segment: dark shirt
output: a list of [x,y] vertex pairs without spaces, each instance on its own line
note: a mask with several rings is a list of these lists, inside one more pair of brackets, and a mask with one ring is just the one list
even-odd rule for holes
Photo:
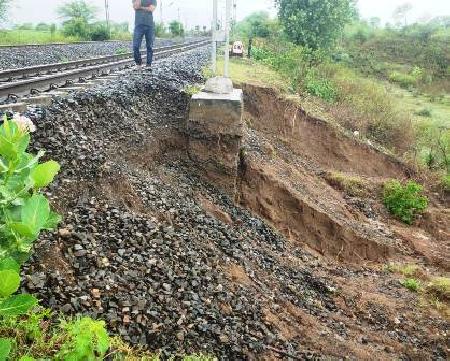
[[[154,13],[140,9],[139,10],[135,10],[135,25],[142,25],[153,26],[153,14]],[[151,5],[157,6],[157,0],[141,0],[141,6],[145,7],[149,7]],[[131,2],[134,3],[134,1]]]

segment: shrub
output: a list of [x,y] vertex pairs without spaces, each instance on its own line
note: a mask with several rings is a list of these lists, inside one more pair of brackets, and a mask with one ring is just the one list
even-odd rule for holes
[[103,25],[95,25],[89,32],[89,36],[90,40],[95,41],[102,41],[109,40],[110,38],[110,33],[107,27]]
[[385,183],[384,188],[383,201],[388,211],[405,223],[412,224],[416,214],[424,211],[428,205],[428,200],[426,197],[421,195],[423,190],[422,186],[412,181],[407,182],[406,185],[402,185],[398,180],[392,180]]
[[450,175],[446,175],[442,177],[441,181],[441,185],[442,189],[446,192],[450,192]]
[[400,73],[395,71],[389,74],[389,80],[392,82],[397,83],[403,88],[408,89],[412,87],[413,86],[417,85],[417,78],[412,75]]
[[305,84],[305,90],[310,94],[321,98],[330,103],[334,101],[337,95],[337,93],[333,83],[328,79],[320,77],[317,73],[312,71],[308,73]]
[[424,108],[414,113],[418,116],[430,118],[432,117],[432,113],[431,109],[427,108]]
[[401,283],[404,287],[413,292],[417,292],[420,290],[421,286],[419,281],[415,279],[412,279],[408,278],[402,281],[401,282]]

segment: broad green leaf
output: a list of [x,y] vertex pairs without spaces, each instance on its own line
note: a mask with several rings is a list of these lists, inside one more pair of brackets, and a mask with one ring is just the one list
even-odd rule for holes
[[62,218],[59,214],[52,211],[51,211],[46,223],[43,228],[47,230],[52,230],[56,228],[60,222],[61,222]]
[[37,194],[26,200],[25,201],[21,209],[21,223],[27,225],[35,234],[39,232],[44,226],[48,220],[50,213],[50,209],[48,201],[43,195]]
[[26,224],[19,222],[10,222],[12,223],[8,223],[9,227],[19,235],[23,237],[32,238],[37,237],[38,233],[39,232],[32,228],[27,224]]
[[21,294],[19,295],[13,296],[6,299],[0,303],[0,315],[20,315],[25,314],[32,308],[37,304],[37,299],[29,294]]
[[57,162],[53,161],[49,161],[44,163],[40,164],[33,169],[32,170],[30,176],[34,182],[35,188],[41,188],[46,186],[51,183],[56,175],[60,171],[60,166]]
[[8,269],[6,270],[1,270],[0,273],[0,297],[7,297],[11,295],[17,291],[20,285],[20,277],[19,273],[13,270]]
[[24,153],[16,170],[18,172],[22,171],[23,169],[30,168],[38,164],[39,160],[45,153],[45,151],[40,150],[36,156],[32,156],[34,155],[28,153]]
[[1,338],[0,339],[0,361],[5,361],[7,360],[11,350],[11,342],[9,339]]
[[0,157],[0,173],[4,173],[8,171],[9,169],[7,162],[6,162],[2,159]]
[[18,274],[20,270],[20,266],[19,263],[15,261],[12,257],[8,257],[1,260],[0,261],[0,270],[15,270]]

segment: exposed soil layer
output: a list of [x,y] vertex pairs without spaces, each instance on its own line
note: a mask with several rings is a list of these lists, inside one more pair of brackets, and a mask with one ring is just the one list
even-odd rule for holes
[[[248,134],[245,153],[242,158],[243,168],[240,199],[243,204],[272,223],[292,241],[304,243],[324,255],[355,263],[367,261],[385,261],[393,256],[416,254],[441,267],[448,268],[450,224],[448,220],[448,209],[438,204],[425,214],[425,220],[417,224],[423,228],[414,230],[390,219],[380,202],[379,191],[383,182],[391,178],[404,179],[414,172],[396,159],[345,133],[338,127],[326,121],[309,116],[298,102],[279,95],[275,90],[244,84],[246,117],[251,129]],[[337,172],[343,180],[358,177],[363,188],[359,194],[349,194],[327,176]]]
[[[272,128],[259,128],[254,117],[247,137],[241,172],[241,202],[252,208],[252,212],[236,204],[234,199],[197,175],[196,165],[189,160],[185,135],[185,122],[188,110],[188,96],[180,90],[187,84],[201,81],[201,68],[207,61],[207,51],[197,50],[185,55],[159,62],[152,73],[128,73],[106,87],[83,92],[57,102],[50,108],[32,112],[38,127],[33,147],[48,149],[47,156],[62,162],[62,173],[48,191],[55,206],[65,217],[59,230],[42,236],[25,271],[24,288],[36,294],[45,305],[69,314],[87,314],[106,320],[109,329],[133,344],[140,344],[165,356],[203,351],[227,360],[255,359],[330,359],[347,357],[364,360],[409,359],[448,360],[448,321],[429,307],[418,308],[419,296],[404,289],[395,275],[383,270],[383,263],[365,265],[359,258],[383,259],[403,247],[381,221],[383,216],[374,211],[380,225],[377,229],[364,207],[357,207],[352,199],[331,187],[322,176],[322,166],[332,164],[318,158],[317,163],[302,157],[302,151],[278,140]],[[382,176],[372,164],[358,165],[355,157],[340,160],[341,170],[349,163],[357,170],[374,177]],[[402,170],[388,159],[385,166],[390,175],[401,174]],[[357,265],[337,262],[333,258],[349,261],[358,258]],[[383,163],[384,156],[374,152],[375,162]]]

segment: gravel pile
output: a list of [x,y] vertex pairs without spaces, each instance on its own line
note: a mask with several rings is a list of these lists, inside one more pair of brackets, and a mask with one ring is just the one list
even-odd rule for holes
[[[131,41],[109,41],[107,42],[97,42],[77,44],[53,45],[36,46],[26,47],[28,46],[10,48],[6,47],[0,47],[0,69],[20,68],[21,67],[77,60],[115,54],[125,51],[132,51],[132,46]],[[172,45],[175,41],[168,39],[156,39],[155,43],[155,47],[166,46]],[[185,39],[188,41],[193,39]]]

